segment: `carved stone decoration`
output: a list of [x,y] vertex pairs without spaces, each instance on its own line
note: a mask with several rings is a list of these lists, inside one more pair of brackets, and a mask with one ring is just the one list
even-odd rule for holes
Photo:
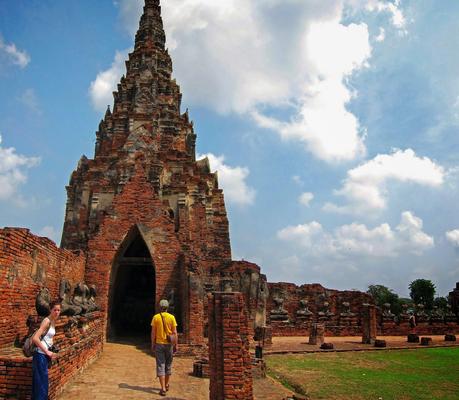
[[152,103],[153,105],[154,101],[151,91],[146,88],[141,88],[136,91],[134,98],[134,111],[137,113],[148,113],[150,110],[151,105]]
[[275,308],[272,309],[270,313],[270,319],[273,321],[288,321],[288,312],[283,308],[284,299],[278,296],[277,296],[273,298],[274,305],[275,303]]
[[75,286],[73,295],[72,302],[74,305],[79,307],[82,309],[81,314],[86,314],[90,308],[87,300],[88,296],[89,288],[82,281]]
[[389,303],[384,303],[383,305],[383,309],[382,314],[383,320],[393,320],[395,317],[395,313],[394,315],[391,311],[391,304]]
[[430,316],[430,322],[433,323],[442,323],[444,320],[444,315],[442,311],[437,307],[439,306],[433,306],[433,308],[432,312]]
[[409,305],[407,304],[403,304],[402,307],[402,311],[399,316],[399,318],[400,322],[406,321],[405,322],[409,320],[410,316],[409,312],[408,311]]
[[224,292],[232,292],[233,290],[232,285],[232,281],[231,277],[227,276],[221,280],[222,290]]
[[35,306],[38,315],[44,317],[49,315],[50,311],[49,304],[51,300],[50,299],[50,294],[48,289],[44,287],[39,290],[39,291],[36,297]]
[[72,303],[71,294],[71,286],[68,280],[64,278],[61,281],[59,287],[59,296],[61,303],[61,315],[66,315],[71,316],[76,315],[81,313],[82,309]]
[[417,323],[426,321],[428,318],[428,314],[426,313],[424,304],[417,304],[416,307],[416,313],[415,311],[416,321]]
[[92,285],[89,285],[89,296],[88,301],[89,307],[88,311],[90,312],[99,310],[99,307],[96,301],[97,292],[96,287],[93,283]]
[[308,318],[312,317],[313,313],[309,310],[308,305],[309,303],[307,299],[301,299],[299,302],[299,308],[296,313],[297,317],[300,318]]
[[333,316],[335,315],[332,311],[331,313],[329,302],[324,300],[321,311],[318,312],[318,314],[319,318],[324,319],[329,319]]
[[343,302],[342,304],[343,310],[340,315],[340,316],[345,317],[351,317],[355,316],[355,313],[351,312],[350,307],[350,303],[348,302]]

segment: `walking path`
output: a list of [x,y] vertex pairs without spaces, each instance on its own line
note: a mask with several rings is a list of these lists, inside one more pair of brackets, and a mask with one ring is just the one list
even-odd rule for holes
[[[191,376],[193,358],[176,357],[173,362],[173,374],[171,378],[169,395],[163,398],[159,394],[159,384],[155,374],[155,362],[147,347],[115,343],[105,343],[102,356],[69,384],[58,400],[79,400],[84,399],[97,400],[130,399],[140,400],[146,399],[187,400],[209,400],[209,380]],[[256,400],[280,400],[292,393],[270,378],[265,379],[254,379],[254,395]]]
[[[146,345],[111,343],[105,343],[103,355],[70,383],[58,400],[76,400],[87,399],[94,400],[133,399],[137,400],[148,399],[185,400],[209,400],[209,380],[191,376],[194,358],[176,357],[173,363],[173,374],[171,380],[171,388],[166,397],[159,396],[159,385],[155,373],[155,361]],[[323,352],[318,345],[308,345],[306,337],[275,337],[271,347],[265,349],[265,354]],[[263,379],[254,379],[254,399],[259,400],[282,400],[292,394],[278,382],[269,378]],[[361,337],[326,337],[326,341],[333,343],[336,351],[351,351],[376,350],[374,346],[361,344]],[[387,340],[387,348],[379,350],[425,347],[418,344],[406,343],[406,337],[395,337],[387,336],[378,338]],[[458,346],[459,342],[444,342],[444,336],[432,336],[433,342],[431,347],[444,346]]]

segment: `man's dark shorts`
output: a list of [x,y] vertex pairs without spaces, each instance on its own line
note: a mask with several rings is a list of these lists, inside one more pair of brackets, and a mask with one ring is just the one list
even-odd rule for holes
[[157,375],[158,377],[162,376],[171,375],[171,368],[173,357],[173,349],[171,344],[158,344],[158,342],[155,346],[156,367]]

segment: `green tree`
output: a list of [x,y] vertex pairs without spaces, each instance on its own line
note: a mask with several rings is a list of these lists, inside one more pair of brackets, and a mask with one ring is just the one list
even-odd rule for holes
[[438,307],[441,310],[446,310],[448,302],[447,298],[445,297],[436,297],[434,300],[433,305]]
[[433,284],[431,280],[421,279],[416,279],[409,284],[410,293],[410,297],[411,297],[415,304],[424,304],[427,310],[433,309],[432,308],[434,300],[434,296],[436,291],[435,285]]
[[373,297],[377,306],[382,307],[386,303],[391,304],[391,308],[392,312],[396,314],[400,314],[401,308],[401,304],[399,298],[399,296],[390,289],[383,285],[369,285],[367,292],[369,294]]

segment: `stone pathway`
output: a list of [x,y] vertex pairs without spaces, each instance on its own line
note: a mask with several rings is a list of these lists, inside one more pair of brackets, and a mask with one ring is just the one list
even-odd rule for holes
[[[155,375],[155,362],[148,349],[145,345],[106,343],[101,357],[84,371],[81,375],[77,376],[61,395],[58,400],[75,400],[88,399],[93,400],[134,399],[138,400],[147,399],[186,400],[209,400],[209,380],[191,376],[193,358],[174,358],[173,375],[171,381],[171,389],[166,397],[159,396],[159,385]],[[307,344],[307,338],[299,337],[275,337],[271,349],[265,349],[265,354],[297,352],[310,352],[321,351],[318,346]],[[254,379],[254,396],[256,400],[283,400],[292,393],[269,377],[265,379]],[[334,344],[337,351],[374,350],[373,345],[362,345],[360,337],[327,337],[326,341]],[[421,346],[406,342],[406,337],[386,337],[378,337],[386,340],[389,348],[415,348]],[[431,335],[433,342],[433,347],[446,345],[457,346],[458,342],[444,343],[444,336],[437,336]]]
[[[159,384],[155,376],[155,361],[145,346],[114,343],[105,343],[103,355],[69,384],[58,400],[75,400],[88,399],[92,400],[133,399],[139,400],[144,399],[193,400],[209,400],[209,380],[191,376],[193,358],[174,358],[173,373],[170,384],[171,388],[166,397],[159,396]],[[281,400],[291,393],[277,382],[269,378],[254,381],[254,392],[256,400]]]

